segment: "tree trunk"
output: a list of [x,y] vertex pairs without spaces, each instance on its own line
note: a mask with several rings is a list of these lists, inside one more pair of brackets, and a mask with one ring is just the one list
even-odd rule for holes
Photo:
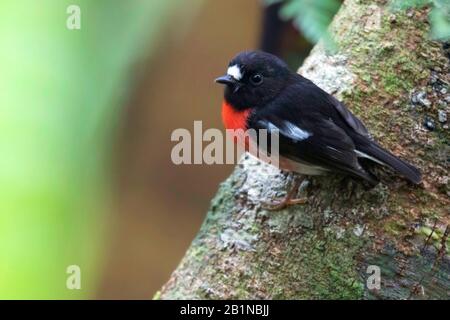
[[[283,195],[289,182],[280,171],[249,156],[244,157],[229,178],[221,185],[199,232],[177,269],[155,298],[168,299],[448,299],[450,295],[449,179],[448,175],[449,133],[445,118],[450,102],[450,79],[448,59],[441,43],[429,40],[428,8],[392,13],[385,1],[347,0],[329,28],[339,48],[337,53],[326,53],[321,43],[315,47],[299,72],[346,103],[349,108],[364,121],[376,140],[389,150],[420,168],[423,174],[423,184],[414,187],[385,169],[376,169],[383,182],[369,191],[358,185],[355,190],[339,176],[309,177],[298,193],[308,196],[308,204],[294,206],[278,212],[269,212],[262,209],[261,203]],[[380,271],[380,289],[376,288],[377,266]]]

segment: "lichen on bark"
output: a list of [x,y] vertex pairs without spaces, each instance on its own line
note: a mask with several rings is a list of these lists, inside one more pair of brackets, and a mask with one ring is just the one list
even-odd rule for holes
[[[424,177],[422,185],[414,187],[385,169],[376,170],[383,182],[369,191],[359,185],[355,191],[338,176],[307,178],[299,192],[308,196],[308,204],[288,208],[279,212],[267,212],[261,206],[261,202],[282,196],[289,182],[279,170],[248,156],[243,159],[229,178],[222,183],[200,230],[178,267],[156,297],[162,299],[295,299],[448,298],[450,285],[450,241],[447,228],[449,224],[448,149],[449,137],[447,124],[438,122],[438,111],[448,111],[450,78],[447,59],[440,44],[428,39],[427,8],[392,13],[385,1],[367,1],[347,0],[329,28],[339,48],[337,52],[328,53],[320,43],[315,47],[299,72],[342,100],[365,122],[375,139],[396,154],[421,168]],[[381,267],[381,290],[369,290],[366,286],[368,265]],[[425,128],[426,119],[436,119],[433,132]],[[423,91],[420,99],[414,96]]]

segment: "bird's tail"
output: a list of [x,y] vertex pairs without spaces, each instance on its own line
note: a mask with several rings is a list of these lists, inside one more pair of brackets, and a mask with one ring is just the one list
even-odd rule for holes
[[358,150],[362,156],[370,159],[373,161],[378,162],[384,164],[388,166],[405,177],[413,183],[418,184],[421,182],[421,173],[417,168],[410,164],[400,159],[381,147],[376,142],[371,141],[368,143],[359,145]]

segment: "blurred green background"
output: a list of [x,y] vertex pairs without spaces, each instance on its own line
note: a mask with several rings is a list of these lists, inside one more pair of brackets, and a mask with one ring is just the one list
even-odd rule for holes
[[[170,132],[177,127],[190,127],[194,119],[214,120],[207,125],[219,127],[220,90],[212,85],[212,79],[223,71],[229,58],[237,51],[255,45],[259,3],[255,1],[238,2],[203,1],[123,0],[3,0],[0,4],[0,298],[62,298],[151,298],[154,292],[167,278],[189,244],[200,222],[218,182],[226,176],[228,168],[209,169],[215,173],[206,183],[208,172],[172,166],[170,159]],[[67,269],[71,264],[81,267],[81,290],[66,289]],[[81,8],[81,30],[69,30],[66,26],[68,6],[74,4]],[[238,21],[231,30],[227,17],[234,16],[240,7],[247,10],[241,25]],[[198,186],[193,188],[183,185],[187,175],[198,175]]]
[[[297,26],[312,43],[320,38],[338,6],[336,0],[307,1],[241,0],[1,0],[0,9],[0,299],[150,298],[167,279],[180,260],[199,227],[219,182],[226,178],[234,166],[175,166],[170,159],[172,130],[179,128],[192,129],[194,120],[203,120],[203,128],[222,128],[220,113],[222,89],[212,81],[224,72],[230,58],[241,50],[260,48],[281,55],[294,67],[298,66],[312,47],[293,26]],[[66,287],[67,269],[71,264],[81,267],[81,290],[70,290]],[[81,30],[68,30],[69,5],[78,5],[81,10]],[[448,35],[449,25],[441,18],[438,36]]]
[[[123,113],[121,106],[130,90],[130,68],[139,60],[150,56],[163,36],[161,32],[175,10],[184,1],[110,1],[15,0],[0,2],[0,155],[0,298],[89,298],[95,296],[107,245],[112,217],[110,213],[112,148],[120,117]],[[82,272],[82,290],[67,290],[66,285],[66,268],[73,264],[79,265]],[[70,30],[65,26],[69,15],[66,10],[71,3],[81,7],[81,30]],[[178,16],[176,24],[183,24],[201,2],[192,0],[184,12],[185,17]]]

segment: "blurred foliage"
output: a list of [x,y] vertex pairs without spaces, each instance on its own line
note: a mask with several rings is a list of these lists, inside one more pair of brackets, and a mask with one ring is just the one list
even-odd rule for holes
[[420,8],[426,6],[431,6],[432,8],[429,17],[431,25],[431,36],[433,39],[446,41],[450,39],[450,0],[391,0],[391,7],[395,10],[406,10],[410,8]]
[[[294,24],[304,35],[310,42],[315,43],[321,38],[329,49],[333,49],[335,45],[327,30],[328,27],[340,6],[340,1],[336,0],[265,0],[266,5],[282,2],[284,3],[280,10],[280,18],[287,20],[292,20]],[[412,7],[420,7],[431,4],[432,8],[430,15],[431,29],[431,35],[433,39],[446,40],[450,39],[450,0],[391,0],[391,7],[395,10],[405,10]]]
[[333,49],[335,45],[327,30],[329,24],[340,6],[340,2],[337,0],[265,0],[266,4],[269,5],[279,2],[284,2],[284,3],[280,10],[280,17],[285,20],[291,20],[295,25],[311,43],[316,43],[322,38],[328,49]]
[[[141,1],[103,0],[2,0],[0,4],[0,189],[0,298],[88,298],[94,296],[102,257],[102,249],[111,217],[107,213],[108,177],[111,147],[123,97],[128,88],[130,68],[136,60],[154,47],[170,11],[183,2],[158,0]],[[67,290],[66,285],[66,268],[73,264],[81,266],[81,290]],[[67,7],[73,4],[81,7],[81,30],[68,30],[66,26]]]
[[393,9],[398,10],[405,10],[409,8],[416,7],[422,7],[426,5],[430,4],[434,1],[432,0],[391,0],[390,4]]

